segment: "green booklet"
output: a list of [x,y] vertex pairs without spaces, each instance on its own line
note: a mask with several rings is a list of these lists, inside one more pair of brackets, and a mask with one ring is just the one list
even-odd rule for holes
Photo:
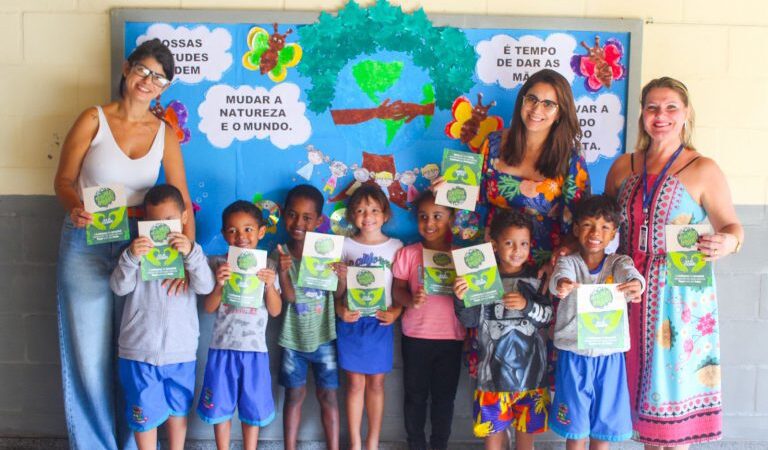
[[122,184],[107,185],[84,188],[82,193],[85,210],[93,215],[93,222],[86,227],[86,244],[90,245],[126,241],[130,239],[129,225],[127,216],[126,197]]
[[615,284],[582,284],[577,289],[577,349],[582,350],[610,350],[623,351],[629,342],[626,299],[622,293],[618,291]]
[[383,311],[387,309],[386,298],[386,278],[385,269],[378,267],[359,267],[349,266],[347,269],[347,294],[348,308],[352,311],[360,311],[361,316],[374,316],[377,311]]
[[497,302],[503,297],[504,292],[491,243],[485,243],[479,245],[453,250],[452,252],[456,275],[462,277],[467,280],[468,288],[463,300],[465,306],[470,307],[478,305]]
[[227,260],[231,273],[230,278],[224,286],[222,292],[222,301],[226,304],[237,307],[260,308],[263,304],[265,285],[257,276],[258,271],[267,267],[267,251],[255,249],[246,249],[230,245]]
[[343,248],[344,236],[307,232],[305,238],[298,278],[297,287],[312,288],[329,291],[336,291],[338,280],[332,268],[332,264],[340,261]]
[[445,183],[435,192],[435,203],[441,205],[464,210],[474,211],[479,195],[483,157],[479,154],[468,152],[444,149],[441,172]]
[[456,278],[456,274],[451,253],[431,250],[427,249],[423,249],[423,283],[426,293],[432,295],[453,295],[453,284]]
[[142,280],[146,281],[168,279],[184,278],[185,274],[182,254],[168,244],[168,235],[172,232],[182,232],[180,220],[144,221],[138,222],[138,235],[151,238],[154,246],[141,260],[141,270]]
[[711,234],[713,230],[710,224],[697,224],[695,225],[666,225],[667,281],[671,286],[685,286],[708,287],[713,285],[713,266],[711,261],[707,261],[704,255],[696,248],[700,235]]

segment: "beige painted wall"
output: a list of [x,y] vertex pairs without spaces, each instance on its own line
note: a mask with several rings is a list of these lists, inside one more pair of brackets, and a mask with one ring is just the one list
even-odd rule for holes
[[[765,205],[768,194],[768,10],[763,0],[539,0],[402,0],[403,9],[410,10],[422,6],[428,12],[611,18],[640,18],[645,19],[642,70],[643,82],[662,75],[677,77],[689,85],[697,114],[696,141],[698,149],[719,163],[729,179],[735,203],[745,205]],[[338,9],[345,2],[334,0],[0,0],[0,194],[53,194],[52,181],[62,140],[77,114],[90,105],[107,102],[109,96],[109,9],[118,7],[195,8],[248,8],[317,11]]]

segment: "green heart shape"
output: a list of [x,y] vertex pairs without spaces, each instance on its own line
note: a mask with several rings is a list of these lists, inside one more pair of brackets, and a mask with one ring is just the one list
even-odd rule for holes
[[178,257],[179,253],[179,252],[171,247],[168,247],[164,248],[162,253],[167,256],[167,257],[163,263],[164,266],[171,266]]
[[105,215],[101,213],[95,212],[97,213],[93,213],[91,225],[95,228],[102,231],[106,230],[106,225],[103,224],[103,220],[105,217]]
[[123,221],[126,212],[126,208],[118,208],[111,211],[108,215],[109,218],[113,220],[109,227],[110,229],[114,229],[118,227]]

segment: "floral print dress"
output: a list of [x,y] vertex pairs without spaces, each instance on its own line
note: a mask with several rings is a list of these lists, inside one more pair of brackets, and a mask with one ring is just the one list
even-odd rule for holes
[[550,259],[553,250],[561,244],[561,236],[571,234],[572,217],[571,211],[574,204],[590,193],[590,182],[586,162],[578,152],[574,151],[570,162],[568,175],[534,181],[503,173],[496,169],[496,163],[499,159],[503,131],[499,131],[489,135],[482,149],[485,159],[481,198],[489,206],[488,225],[497,208],[518,209],[533,217],[534,231],[531,256],[538,267]]
[[[650,212],[648,252],[638,251],[639,228],[642,223],[642,181],[639,175],[633,174],[622,185],[618,197],[623,216],[619,253],[631,255],[637,268],[647,279],[647,288],[641,302],[629,304],[631,349],[627,354],[626,366],[633,413],[634,440],[653,446],[677,446],[720,439],[722,416],[721,403],[718,316],[715,285],[702,288],[670,286],[666,280],[665,224],[698,224],[706,219],[706,212],[693,198],[675,175],[669,175],[661,182],[649,208]],[[654,185],[656,175],[648,175],[648,186]]]

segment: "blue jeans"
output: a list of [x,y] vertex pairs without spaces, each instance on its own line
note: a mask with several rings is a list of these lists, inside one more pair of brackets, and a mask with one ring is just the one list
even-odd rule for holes
[[[126,421],[115,413],[124,409],[117,379],[116,349],[117,337],[124,298],[115,296],[109,286],[109,278],[122,250],[127,246],[126,242],[86,246],[85,228],[76,228],[66,216],[62,229],[57,270],[58,274],[57,295],[59,334],[65,410],[70,446],[71,450],[100,450],[135,449],[136,445]],[[132,236],[135,236],[135,221],[131,221]]]
[[338,374],[337,352],[335,340],[320,345],[314,352],[303,352],[287,348],[283,348],[281,367],[278,381],[284,388],[296,388],[306,384],[308,367],[311,363],[315,379],[316,387],[324,389],[337,389],[339,385]]

